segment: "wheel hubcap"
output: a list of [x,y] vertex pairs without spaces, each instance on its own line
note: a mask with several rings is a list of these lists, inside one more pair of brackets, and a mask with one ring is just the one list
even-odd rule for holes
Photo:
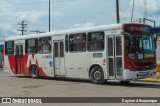
[[102,75],[100,71],[96,71],[94,74],[94,78],[97,80],[100,80],[102,76]]
[[37,75],[37,71],[34,67],[32,75],[35,77]]

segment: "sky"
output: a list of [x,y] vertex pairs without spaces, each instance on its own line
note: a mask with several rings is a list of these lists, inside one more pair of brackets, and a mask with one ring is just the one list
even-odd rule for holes
[[[51,29],[52,31],[72,28],[87,27],[98,25],[111,24],[115,24],[116,22],[116,0],[50,0],[51,2]],[[26,24],[28,24],[25,29],[29,31],[24,33],[26,34],[36,33],[35,32],[31,32],[31,30],[36,30],[44,32],[47,32],[49,28],[48,27],[48,8],[49,0],[0,0],[0,41],[9,36],[17,36],[21,35],[21,31],[17,31],[21,26],[16,24],[18,24],[24,19]],[[146,16],[149,19],[156,21],[156,25],[160,27],[160,0],[135,0],[135,5],[133,17],[133,21],[135,21]],[[122,23],[127,22],[131,22],[131,17],[133,4],[133,0],[119,0],[120,10],[120,22]],[[146,23],[149,24],[153,26],[153,23],[149,22]]]

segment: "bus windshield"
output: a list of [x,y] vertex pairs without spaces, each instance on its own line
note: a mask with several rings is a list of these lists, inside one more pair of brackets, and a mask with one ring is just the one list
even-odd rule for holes
[[125,36],[126,46],[126,52],[128,57],[132,59],[143,59],[154,58],[155,56],[155,40],[154,36],[148,35],[127,35]]

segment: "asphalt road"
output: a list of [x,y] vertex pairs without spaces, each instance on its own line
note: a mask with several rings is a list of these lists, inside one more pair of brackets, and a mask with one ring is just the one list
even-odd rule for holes
[[[93,84],[89,81],[85,80],[71,79],[54,79],[48,78],[32,79],[28,77],[22,76],[13,76],[6,73],[2,71],[0,71],[0,97],[160,97],[160,83],[141,82],[135,81],[131,82],[131,84],[127,85],[120,84],[119,82],[113,81],[107,82],[107,83],[103,85],[99,85]],[[60,104],[62,105],[66,105],[70,106],[75,105],[81,106],[81,104]],[[94,104],[95,105],[97,106],[102,105],[106,106],[106,104]],[[124,106],[132,105],[133,104],[120,104]],[[93,104],[88,104],[85,105],[89,106],[93,106]],[[110,104],[110,105],[111,106],[116,104]],[[159,105],[155,104],[153,104],[157,106]],[[147,104],[143,105],[147,106]]]

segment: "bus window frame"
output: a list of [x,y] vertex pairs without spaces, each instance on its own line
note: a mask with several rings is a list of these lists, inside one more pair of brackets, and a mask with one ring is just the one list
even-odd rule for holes
[[[40,37],[38,40],[38,53],[41,54],[48,54],[52,53],[52,40],[51,36],[47,36],[49,37]],[[40,43],[40,39],[46,39],[44,38],[48,38],[50,39],[46,42],[50,41],[51,42],[49,46],[49,48],[47,44],[46,48],[47,46],[48,48],[48,51],[46,52],[40,52],[40,48],[44,46],[41,46]]]
[[[5,54],[6,56],[10,55],[14,55],[14,51],[15,53],[14,48],[14,41],[6,41],[5,44]],[[7,44],[8,42],[12,42],[12,48],[11,48],[7,48]],[[6,50],[10,49],[11,50],[12,49],[12,53],[8,53],[8,51]],[[7,52],[6,53],[6,51],[7,51]]]
[[[87,51],[90,52],[97,52],[101,51],[101,52],[105,50],[105,32],[103,31],[98,31],[96,32],[88,32],[87,37]],[[102,44],[103,48],[104,49],[94,50],[89,50],[89,41],[88,43],[89,34],[91,34],[92,33],[103,33],[103,46]],[[100,40],[100,42],[101,42],[101,41]]]
[[[38,38],[33,38],[31,39],[25,39],[25,54],[38,54]],[[28,44],[30,43],[27,41],[32,40],[35,39],[35,46],[29,46]],[[35,47],[34,50],[36,48],[37,49],[36,53],[30,52],[29,53],[27,49],[30,48],[31,48]],[[37,42],[37,46],[36,44]],[[37,41],[36,42],[36,40],[37,40]],[[27,47],[26,45],[27,44]]]
[[[70,53],[79,53],[79,52],[86,52],[87,51],[87,34],[86,33],[76,33],[76,34],[71,34],[68,36],[69,47],[68,47],[69,50],[68,50]],[[84,46],[85,47],[85,50],[71,50],[71,44],[86,44]],[[76,42],[74,43],[74,36],[78,36],[78,35],[81,35],[82,36],[82,40],[85,40],[85,42]],[[71,43],[70,38],[71,38],[71,36],[73,36],[73,42]],[[83,38],[85,38],[85,39],[83,39]],[[85,36],[85,37],[84,37]],[[73,47],[72,47],[73,48]],[[82,48],[81,49],[82,49]]]

